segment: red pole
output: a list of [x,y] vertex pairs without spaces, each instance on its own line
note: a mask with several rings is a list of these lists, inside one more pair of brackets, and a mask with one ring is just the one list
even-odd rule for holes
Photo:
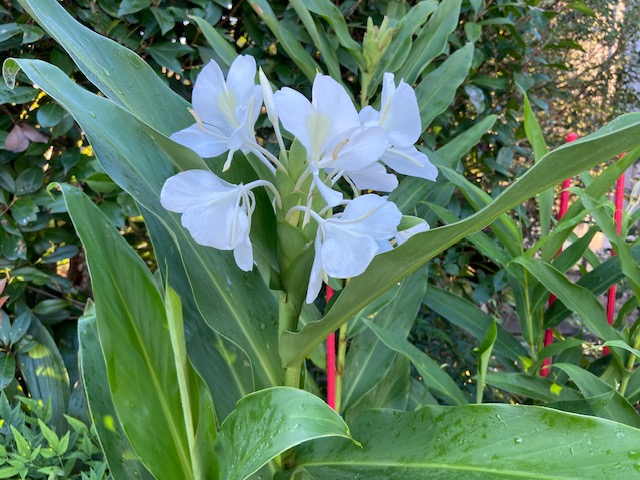
[[[336,371],[335,337],[335,333],[331,333],[327,338],[326,343],[327,367],[327,403],[331,408],[335,409],[336,393],[335,394]],[[334,293],[334,290],[327,285],[325,298],[328,304]]]
[[[615,194],[615,206],[614,219],[616,226],[616,230],[619,236],[621,234],[622,224],[622,215],[624,199],[625,181],[625,174],[623,173],[618,179],[616,183]],[[614,320],[616,301],[617,284],[613,284],[608,290],[607,305],[607,319],[609,324],[612,325]],[[609,347],[605,347],[602,354],[609,355]],[[612,250],[611,255],[615,257],[615,251]],[[620,158],[625,154],[622,154],[618,157]]]
[[[568,189],[571,187],[571,179],[565,179],[561,185],[560,202],[558,217],[558,221],[565,215],[568,209],[569,195]],[[544,337],[543,344],[545,347],[549,345],[553,342],[553,329],[546,329]],[[540,374],[545,377],[548,375],[550,369],[551,359],[547,358],[543,362]],[[568,143],[578,139],[578,135],[574,133],[569,133],[566,139]],[[557,297],[551,292],[548,302],[548,308],[555,302]],[[556,255],[556,256],[562,252],[562,248],[561,246]]]

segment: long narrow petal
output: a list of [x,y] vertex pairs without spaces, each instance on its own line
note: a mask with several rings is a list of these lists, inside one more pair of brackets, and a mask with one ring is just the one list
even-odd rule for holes
[[315,253],[314,261],[312,265],[306,298],[306,303],[312,303],[317,297],[322,286],[322,272],[321,257],[320,253],[322,246],[320,238],[321,234],[320,229],[319,229],[314,243]]
[[274,101],[278,115],[285,129],[294,135],[308,151],[311,149],[311,133],[307,125],[307,120],[314,114],[314,110],[309,100],[300,93],[290,88],[286,87],[281,89],[274,94]]
[[388,99],[386,104],[382,104],[382,108],[379,120],[379,124],[387,133],[391,145],[398,147],[408,147],[414,145],[417,141],[422,131],[418,102],[414,91],[409,85],[404,82],[400,82],[400,84]]
[[171,135],[171,140],[192,149],[199,155],[204,158],[208,158],[217,156],[225,152],[228,148],[228,137],[218,130],[208,125],[206,129],[202,128],[197,124],[195,124]]
[[192,102],[193,107],[204,122],[209,124],[216,125],[218,121],[218,108],[216,105],[216,99],[223,93],[225,86],[225,82],[223,74],[220,68],[216,62],[211,60],[202,70],[196,80],[193,91]]
[[227,77],[226,84],[228,89],[234,91],[239,99],[243,98],[247,92],[255,87],[256,65],[254,57],[247,55],[239,55],[234,61],[230,67]]
[[417,150],[414,146],[403,148],[390,148],[384,153],[381,160],[392,169],[399,173],[434,181],[438,176],[437,168],[430,162],[425,154]]
[[389,145],[383,129],[375,127],[364,129],[359,129],[350,135],[348,139],[331,147],[332,152],[328,152],[332,157],[323,160],[322,163],[330,161],[330,167],[334,169],[350,171],[356,171],[364,168],[379,160]]
[[343,194],[329,187],[321,181],[318,177],[314,175],[315,184],[319,192],[323,198],[329,206],[334,207],[342,203],[343,198]]
[[396,176],[388,173],[383,165],[376,162],[362,169],[355,171],[350,171],[345,175],[349,177],[359,190],[372,190],[384,192],[392,192],[398,185],[398,180]]
[[233,186],[224,181],[208,170],[189,170],[177,174],[167,179],[161,191],[160,199],[163,208],[176,213],[182,213],[191,206],[206,204],[216,200],[220,194],[230,190]]

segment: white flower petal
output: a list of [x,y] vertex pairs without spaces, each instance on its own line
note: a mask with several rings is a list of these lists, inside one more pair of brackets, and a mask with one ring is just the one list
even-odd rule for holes
[[328,137],[332,137],[350,128],[360,125],[358,113],[351,99],[343,86],[329,76],[318,74],[314,80],[312,91],[312,98],[314,107],[325,115],[330,119],[331,126],[331,130]]
[[379,248],[376,241],[368,235],[354,235],[349,231],[327,222],[324,227],[326,236],[320,252],[323,269],[327,275],[336,278],[350,278],[359,275],[365,271],[373,258],[378,252]]
[[380,113],[373,108],[374,107],[369,106],[365,106],[359,113],[359,118],[362,126],[367,127],[374,126],[378,126],[379,117]]
[[248,235],[246,235],[243,240],[234,248],[233,252],[236,263],[240,269],[244,271],[248,271],[252,270],[253,266],[253,251],[251,243]]
[[415,92],[409,85],[404,82],[400,82],[399,86],[394,90],[393,94],[387,97],[385,103],[382,103],[379,120],[379,124],[387,133],[391,145],[398,147],[409,147],[416,143],[421,133],[422,129],[419,108]]
[[196,80],[195,85],[193,90],[192,103],[194,109],[205,123],[218,126],[219,120],[219,113],[216,104],[216,100],[223,92],[225,88],[225,82],[223,74],[220,68],[216,62],[212,60],[203,68]]
[[206,204],[216,200],[220,194],[231,190],[233,186],[224,181],[208,170],[189,170],[177,174],[167,179],[161,191],[160,198],[163,208],[173,212],[182,213],[191,206]]
[[326,224],[334,222],[340,224],[342,228],[347,229],[354,235],[365,235],[377,239],[389,239],[395,236],[397,232],[397,228],[402,218],[402,214],[393,202],[388,201],[386,197],[382,197],[374,194],[368,194],[357,197],[349,202],[342,213],[340,217],[327,220]]
[[[360,170],[370,165],[378,160],[386,150],[388,146],[388,141],[384,133],[384,130],[378,127],[373,127],[365,129],[359,129],[350,134],[348,138],[339,142],[328,152],[331,157],[327,160],[332,162],[328,165],[333,169],[344,170],[349,172]],[[327,162],[323,159],[323,163]]]
[[314,175],[315,184],[319,192],[323,198],[329,206],[334,207],[342,203],[343,198],[343,194],[329,187],[320,180],[320,178]]
[[389,148],[382,156],[382,161],[391,168],[397,172],[403,174],[435,181],[438,174],[437,168],[430,162],[425,154],[417,150],[414,146],[403,148]]
[[230,67],[227,77],[226,84],[228,89],[234,91],[239,99],[243,98],[247,92],[254,89],[255,85],[256,67],[256,63],[254,57],[247,55],[240,55],[235,59]]
[[274,127],[277,128],[278,124],[278,116],[276,106],[274,100],[274,96],[272,88],[270,83],[268,79],[261,68],[259,70],[259,76],[263,99],[264,99],[264,103],[268,117]]
[[311,133],[307,126],[307,119],[314,114],[314,110],[309,100],[300,93],[290,88],[286,87],[281,89],[274,94],[274,101],[278,115],[285,129],[294,135],[308,151],[311,149]]
[[383,165],[376,162],[362,169],[355,171],[349,171],[346,175],[356,186],[360,190],[372,190],[384,192],[392,192],[398,185],[398,180],[396,176],[388,173]]
[[319,239],[321,233],[319,230],[314,243],[315,253],[314,261],[311,270],[311,271],[305,303],[312,303],[317,297],[322,286],[322,274],[321,257],[319,253],[322,245]]
[[172,140],[193,150],[199,155],[204,158],[208,158],[217,156],[225,152],[228,148],[228,137],[214,127],[208,126],[206,130],[202,128],[197,124],[193,125],[170,136]]

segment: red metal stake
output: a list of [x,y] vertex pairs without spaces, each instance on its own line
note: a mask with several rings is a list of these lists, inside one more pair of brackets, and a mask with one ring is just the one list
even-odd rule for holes
[[[615,208],[614,219],[616,226],[616,230],[619,236],[621,234],[622,224],[622,215],[624,199],[625,183],[625,174],[623,173],[617,180],[615,192]],[[609,324],[612,325],[614,320],[616,301],[617,284],[613,284],[608,290],[607,305],[607,319]],[[609,347],[605,347],[602,354],[609,355]],[[615,257],[615,251],[612,250],[611,255]],[[625,154],[621,154],[619,158],[620,158]]]
[[[329,406],[335,410],[336,394],[335,390],[336,374],[336,364],[335,341],[335,334],[331,333],[327,338],[326,343],[327,367],[327,402]],[[327,285],[325,298],[328,304],[334,293],[334,290]]]
[[[571,179],[565,179],[561,185],[560,204],[558,215],[558,220],[560,220],[565,214],[567,212],[569,199],[569,192],[568,190],[571,186]],[[543,365],[540,372],[541,376],[546,377],[550,371],[551,358],[547,358],[543,361]],[[545,347],[549,345],[553,342],[553,329],[546,329],[544,337],[543,344]],[[567,136],[567,143],[574,141],[578,139],[578,135],[574,133],[569,133]],[[548,308],[556,301],[557,297],[551,292],[548,302]],[[562,252],[562,248],[561,246],[556,255],[556,256]]]

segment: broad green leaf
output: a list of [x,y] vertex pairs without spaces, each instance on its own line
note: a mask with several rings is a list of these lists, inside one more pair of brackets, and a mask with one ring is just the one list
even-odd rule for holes
[[467,77],[473,57],[474,48],[473,44],[468,44],[452,53],[438,68],[426,75],[418,84],[415,89],[420,109],[420,114],[423,130],[429,126],[435,117],[447,109],[454,99],[457,88],[462,84]]
[[[93,203],[79,190],[67,185],[61,185],[65,201],[77,232],[85,249],[95,298],[97,326],[106,363],[109,384],[117,414],[134,449],[145,465],[159,479],[191,478],[192,472],[188,440],[183,414],[177,375],[164,305],[154,279],[144,262]],[[135,408],[140,404],[145,405],[145,409]]]
[[576,365],[565,363],[554,363],[551,368],[557,368],[568,374],[581,391],[587,400],[591,397],[597,398],[599,396],[610,395],[610,398],[601,406],[599,410],[594,412],[597,416],[609,419],[632,426],[636,428],[640,428],[640,417],[632,405],[610,385],[593,374],[583,369]]
[[[102,36],[82,25],[66,12],[61,4],[54,0],[20,0],[20,5],[64,48],[88,79],[108,97],[131,112],[146,123],[166,135],[172,134],[194,122],[188,112],[188,103],[166,85],[147,63],[131,51],[112,40]],[[95,116],[99,112],[92,112]]]
[[555,402],[565,400],[577,400],[581,397],[576,390],[566,385],[560,385],[547,378],[536,375],[531,375],[522,373],[510,372],[493,373],[489,372],[486,379],[487,383],[502,390],[530,399],[546,402]]
[[80,343],[79,351],[80,367],[91,418],[95,427],[101,447],[109,465],[110,472],[115,480],[124,480],[132,478],[143,480],[150,480],[155,479],[143,465],[133,450],[117,416],[108,383],[106,366],[97,331],[94,303],[90,303],[78,323],[78,335]]
[[413,42],[410,55],[397,73],[397,78],[403,78],[407,83],[412,84],[417,80],[420,74],[430,63],[433,59],[444,51],[448,42],[449,35],[454,31],[458,24],[461,5],[461,0],[448,0],[445,2],[440,2],[437,9],[426,24],[419,35]]
[[[83,129],[107,173],[143,207],[160,220],[153,225],[164,225],[165,229],[150,230],[152,241],[162,241],[168,234],[172,242],[171,251],[165,254],[156,251],[157,256],[165,256],[173,270],[188,268],[190,281],[175,286],[181,298],[194,297],[199,311],[209,326],[236,344],[249,357],[258,387],[281,385],[282,365],[277,352],[277,303],[257,272],[242,273],[237,267],[231,253],[197,245],[181,225],[179,216],[168,212],[160,205],[159,194],[166,179],[175,173],[172,163],[178,165],[180,169],[202,168],[202,159],[189,149],[170,141],[112,102],[82,89],[55,67],[40,61],[16,60],[24,72],[73,115]],[[252,302],[241,301],[248,296],[252,298]]]
[[349,429],[340,416],[318,397],[305,391],[286,387],[274,387],[250,394],[239,401],[236,408],[222,424],[216,445],[220,458],[220,478],[227,480],[243,480],[255,472],[272,459],[291,448],[309,440],[327,437],[342,437],[350,439]]
[[14,356],[3,351],[0,355],[0,390],[2,390],[8,386],[14,379],[16,372],[16,361]]
[[497,324],[494,320],[490,325],[479,347],[478,358],[478,376],[476,403],[482,403],[484,386],[485,386],[486,376],[493,349],[497,336]]
[[210,46],[228,67],[231,65],[237,56],[237,52],[228,40],[223,37],[209,22],[202,18],[197,16],[190,16],[189,18],[195,22],[202,32],[205,39]]
[[404,412],[389,410],[374,410],[361,414],[351,427],[353,436],[363,444],[361,449],[339,439],[324,439],[307,443],[296,451],[296,466],[290,473],[305,472],[313,478],[338,480],[358,478],[377,480],[400,478],[407,480],[452,479],[494,480],[499,478],[546,479],[610,478],[613,471],[621,478],[630,479],[640,478],[637,446],[640,442],[640,430],[607,420],[555,411],[541,407],[501,405],[470,405],[457,407],[429,406],[415,412]]
[[593,134],[560,147],[544,157],[491,203],[473,215],[458,223],[434,229],[414,236],[398,249],[375,257],[365,273],[352,279],[330,310],[320,321],[310,323],[296,334],[285,333],[281,340],[281,352],[284,364],[301,361],[321,341],[370,302],[438,254],[468,235],[482,229],[500,215],[541,191],[554,185],[560,181],[607,160],[618,153],[631,150],[640,142],[640,114],[634,113],[621,116]]
[[552,266],[541,261],[519,257],[512,261],[521,265],[572,311],[579,314],[589,330],[605,340],[616,340],[621,338],[621,334],[607,323],[605,310],[593,294],[581,286],[572,283],[560,272]]
[[[492,317],[481,310],[471,302],[450,292],[435,286],[430,286],[423,299],[424,303],[448,321],[467,331],[479,341],[481,341],[485,333],[494,321]],[[496,349],[513,360],[517,360],[520,356],[529,357],[528,352],[515,337],[498,324],[497,328]]]
[[621,340],[612,340],[604,343],[603,346],[608,347],[620,348],[627,351],[635,356],[640,360],[640,351],[632,347],[625,342]]
[[437,397],[445,399],[452,404],[461,405],[468,403],[467,399],[453,379],[432,359],[426,354],[412,344],[404,337],[383,328],[365,319],[365,323],[387,347],[405,356],[414,366],[431,392]]
[[25,352],[16,353],[15,357],[23,379],[27,385],[30,397],[45,402],[51,402],[52,410],[52,418],[51,423],[59,434],[64,432],[66,424],[63,416],[66,412],[70,394],[70,390],[68,374],[57,344],[47,329],[33,314],[29,313],[31,320],[27,334],[31,336],[36,345]]
[[[345,411],[388,375],[389,370],[396,356],[396,352],[390,349],[370,330],[366,329],[351,340],[345,363],[344,378],[344,383],[342,391],[342,406]],[[405,338],[408,334],[415,320],[427,287],[426,271],[419,271],[403,281],[395,290],[393,298],[382,308],[376,313],[372,322]]]

